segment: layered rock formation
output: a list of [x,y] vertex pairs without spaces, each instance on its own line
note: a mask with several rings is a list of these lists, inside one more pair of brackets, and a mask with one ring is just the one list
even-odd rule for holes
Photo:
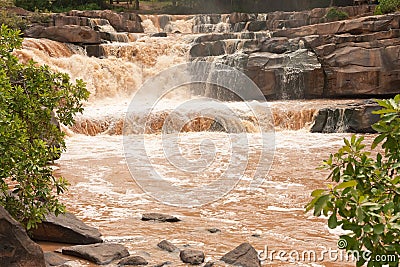
[[140,18],[137,14],[129,13],[117,13],[109,10],[79,11],[74,10],[67,13],[53,14],[47,26],[41,25],[36,25],[28,29],[24,32],[26,37],[39,38],[45,38],[57,41],[69,43],[88,44],[99,44],[105,41],[129,42],[128,33],[139,33],[144,32]]
[[[190,51],[191,60],[204,60],[224,63],[238,68],[245,72],[260,88],[266,97],[270,99],[281,99],[349,97],[353,98],[383,96],[399,93],[400,79],[400,63],[397,59],[400,51],[399,40],[400,13],[381,16],[369,16],[341,21],[328,22],[309,25],[299,27],[274,30],[274,27],[264,26],[271,32],[225,33],[212,33],[197,37]],[[250,15],[240,14],[230,15],[236,21],[249,19]]]

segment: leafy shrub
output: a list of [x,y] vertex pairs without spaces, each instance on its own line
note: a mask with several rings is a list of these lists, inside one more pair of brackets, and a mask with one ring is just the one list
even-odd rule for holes
[[[339,237],[345,241],[347,251],[356,251],[360,254],[368,257],[358,257],[357,266],[361,266],[367,261],[369,266],[398,266],[400,253],[400,94],[393,99],[385,100],[378,100],[381,110],[374,112],[381,115],[380,121],[372,126],[379,134],[372,143],[371,150],[375,149],[380,143],[382,152],[378,151],[373,159],[370,152],[365,150],[365,146],[362,142],[364,138],[353,135],[350,140],[344,139],[345,145],[336,153],[323,163],[322,167],[331,171],[329,178],[338,185],[330,186],[327,190],[319,189],[312,192],[313,200],[305,206],[307,211],[314,209],[314,216],[329,215],[328,225],[331,229],[339,226],[344,230],[350,230],[350,234],[343,235]],[[382,260],[385,254],[386,261]],[[374,260],[380,257],[380,261]]]
[[13,50],[21,46],[22,40],[19,35],[20,31],[12,30],[3,24],[0,29],[0,156],[0,205],[6,208],[8,212],[28,229],[35,227],[49,211],[58,214],[64,211],[65,207],[58,201],[57,196],[66,190],[67,182],[62,178],[54,177],[48,163],[59,156],[60,151],[65,150],[64,135],[56,125],[51,123],[53,110],[57,111],[58,120],[65,125],[72,125],[74,114],[82,111],[81,100],[88,99],[88,93],[82,80],[77,80],[75,84],[71,84],[68,74],[56,73],[52,72],[48,66],[38,66],[32,61],[26,64],[20,63],[17,57],[12,54]]
[[398,10],[399,10],[400,6],[400,0],[379,0],[379,6],[378,4],[379,11],[383,14],[394,12]]
[[0,13],[0,25],[3,24],[8,26],[9,28],[14,29],[18,29],[22,30],[26,29],[27,25],[27,23],[24,19],[12,12],[8,12],[7,10],[1,10]]
[[330,8],[326,15],[326,18],[330,21],[343,20],[348,18],[349,16],[346,12],[339,10],[335,8]]

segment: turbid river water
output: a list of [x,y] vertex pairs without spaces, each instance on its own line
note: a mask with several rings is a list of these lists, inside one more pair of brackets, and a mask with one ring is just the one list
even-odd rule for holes
[[[121,44],[116,43],[105,46],[109,56],[101,59],[87,56],[78,47],[45,40],[26,39],[22,50],[16,53],[23,59],[32,58],[41,64],[48,64],[55,70],[67,72],[74,78],[83,78],[92,94],[83,114],[77,116],[77,122],[73,127],[64,129],[67,133],[67,150],[56,163],[58,175],[65,177],[71,185],[62,198],[68,209],[87,223],[100,229],[106,242],[116,242],[126,245],[132,254],[144,256],[152,265],[167,261],[172,262],[171,266],[185,266],[176,253],[168,253],[157,248],[157,243],[165,238],[181,248],[187,247],[203,250],[206,255],[206,261],[215,261],[242,242],[250,242],[258,251],[268,249],[268,258],[262,266],[354,266],[336,255],[339,230],[329,230],[325,218],[316,218],[303,210],[310,197],[311,190],[326,186],[327,172],[316,169],[329,154],[335,152],[343,143],[343,138],[351,136],[345,133],[329,134],[309,133],[309,128],[315,113],[319,108],[337,103],[347,103],[354,100],[283,100],[272,102],[252,102],[252,106],[262,110],[270,110],[273,118],[274,139],[267,154],[260,157],[259,137],[253,116],[247,116],[242,102],[224,103],[240,112],[245,131],[233,133],[218,131],[210,131],[209,121],[196,121],[173,140],[173,134],[162,134],[162,125],[172,108],[168,101],[157,112],[150,123],[149,130],[143,135],[131,135],[132,140],[146,140],[146,158],[131,151],[127,161],[134,159],[136,166],[149,159],[153,168],[181,187],[195,189],[200,185],[209,183],[217,175],[224,172],[224,167],[231,157],[237,155],[249,155],[242,173],[236,174],[241,180],[233,186],[224,187],[221,195],[204,195],[205,199],[213,201],[197,207],[183,207],[179,205],[168,205],[157,200],[157,193],[147,194],[134,178],[142,178],[141,169],[128,168],[122,133],[123,121],[131,99],[142,83],[160,71],[187,61],[187,51],[194,34],[172,34],[166,38],[153,38],[143,33],[133,42]],[[194,160],[201,158],[204,151],[213,150],[213,162],[202,171],[179,172],[174,164],[164,158],[169,138],[176,143],[183,158]],[[141,215],[147,212],[159,212],[177,216],[183,221],[175,223],[141,222]],[[292,263],[285,257],[277,258],[271,250],[296,251],[301,255],[306,251],[315,251],[316,261],[301,257]],[[145,29],[150,30],[157,27],[150,18],[144,18]],[[167,100],[182,102],[188,96],[176,94]],[[179,191],[170,190],[167,195],[173,200],[179,197]],[[45,250],[52,250],[61,246],[52,244],[41,244]],[[252,179],[263,180],[262,184],[256,187],[249,187]],[[188,25],[178,21],[174,25],[184,32]],[[139,112],[135,120],[149,123],[149,117],[141,117]],[[160,185],[157,189],[164,196],[167,189]],[[91,264],[83,261],[75,261],[76,266]],[[333,254],[321,256],[323,251],[333,250]],[[210,227],[220,229],[215,233],[209,232]],[[369,143],[374,137],[367,134],[366,138]],[[225,124],[229,126],[230,117],[225,117]],[[243,135],[249,142],[240,142]],[[262,124],[263,116],[255,118]],[[186,113],[197,111],[189,108]],[[180,116],[188,115],[182,110]]]

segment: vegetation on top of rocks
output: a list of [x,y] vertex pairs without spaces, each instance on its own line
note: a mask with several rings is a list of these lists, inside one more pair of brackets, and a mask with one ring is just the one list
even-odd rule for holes
[[326,15],[326,18],[330,21],[343,20],[348,18],[349,16],[346,12],[339,10],[335,8],[330,8]]
[[379,0],[379,4],[376,8],[375,13],[377,15],[389,13],[394,12],[400,9],[400,0]]
[[381,144],[381,148],[373,159],[370,151],[366,151],[363,142],[364,137],[357,138],[354,134],[350,140],[344,139],[345,145],[337,152],[324,161],[322,168],[330,170],[329,178],[338,185],[330,185],[328,189],[316,189],[312,193],[313,200],[305,206],[307,211],[314,209],[314,216],[329,215],[328,226],[333,229],[340,226],[344,230],[350,231],[350,233],[341,235],[337,247],[345,249],[357,257],[357,267],[367,262],[367,266],[398,266],[400,253],[400,94],[393,99],[385,100],[376,100],[383,109],[373,112],[380,115],[380,120],[373,127],[379,134],[372,143],[371,151]]
[[56,178],[48,163],[59,156],[61,151],[65,150],[64,134],[56,124],[52,123],[53,111],[57,111],[58,120],[65,125],[73,124],[73,115],[83,110],[81,101],[87,99],[89,94],[82,80],[77,80],[74,85],[67,74],[52,72],[48,66],[37,66],[36,62],[21,63],[16,56],[12,54],[13,50],[21,47],[22,41],[20,31],[10,29],[3,24],[0,29],[0,167],[0,203],[16,220],[20,222],[28,229],[34,227],[50,212],[57,214],[64,212],[65,207],[58,201],[57,196],[66,190],[67,182],[62,178]]
[[16,29],[25,30],[27,27],[27,21],[21,17],[15,14],[16,13],[9,12],[6,10],[0,10],[0,25],[4,24],[5,25],[12,29]]

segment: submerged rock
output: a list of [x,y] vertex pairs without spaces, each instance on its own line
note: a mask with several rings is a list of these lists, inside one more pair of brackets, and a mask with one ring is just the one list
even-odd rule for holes
[[48,214],[43,222],[39,224],[37,228],[31,231],[32,238],[35,240],[57,242],[61,243],[80,244],[87,244],[100,243],[104,241],[101,238],[101,233],[95,228],[87,225],[71,213],[67,213],[56,216],[53,214]]
[[39,245],[35,243],[30,239],[25,230],[18,222],[14,220],[4,208],[0,206],[0,265],[10,267],[45,267],[45,261],[43,252]]
[[156,245],[163,250],[170,252],[179,251],[179,250],[175,245],[170,242],[166,240],[162,240],[161,242]]
[[185,263],[188,263],[192,265],[198,265],[204,262],[205,256],[203,252],[198,250],[194,250],[188,249],[187,250],[183,250],[180,252],[180,256],[181,260]]
[[211,233],[214,233],[221,232],[221,230],[217,228],[208,228],[210,229],[206,229]]
[[116,260],[129,256],[129,253],[126,247],[120,244],[108,243],[98,243],[100,244],[84,245],[80,245],[62,248],[62,253],[65,255],[69,255],[81,258],[95,263],[99,265],[104,265]]
[[158,213],[146,213],[142,215],[142,220],[145,221],[151,221],[168,222],[177,222],[181,221],[179,218],[169,215]]
[[237,247],[233,250],[229,252],[221,258],[222,261],[229,264],[246,267],[260,267],[261,265],[258,255],[257,251],[248,243],[243,243]]

